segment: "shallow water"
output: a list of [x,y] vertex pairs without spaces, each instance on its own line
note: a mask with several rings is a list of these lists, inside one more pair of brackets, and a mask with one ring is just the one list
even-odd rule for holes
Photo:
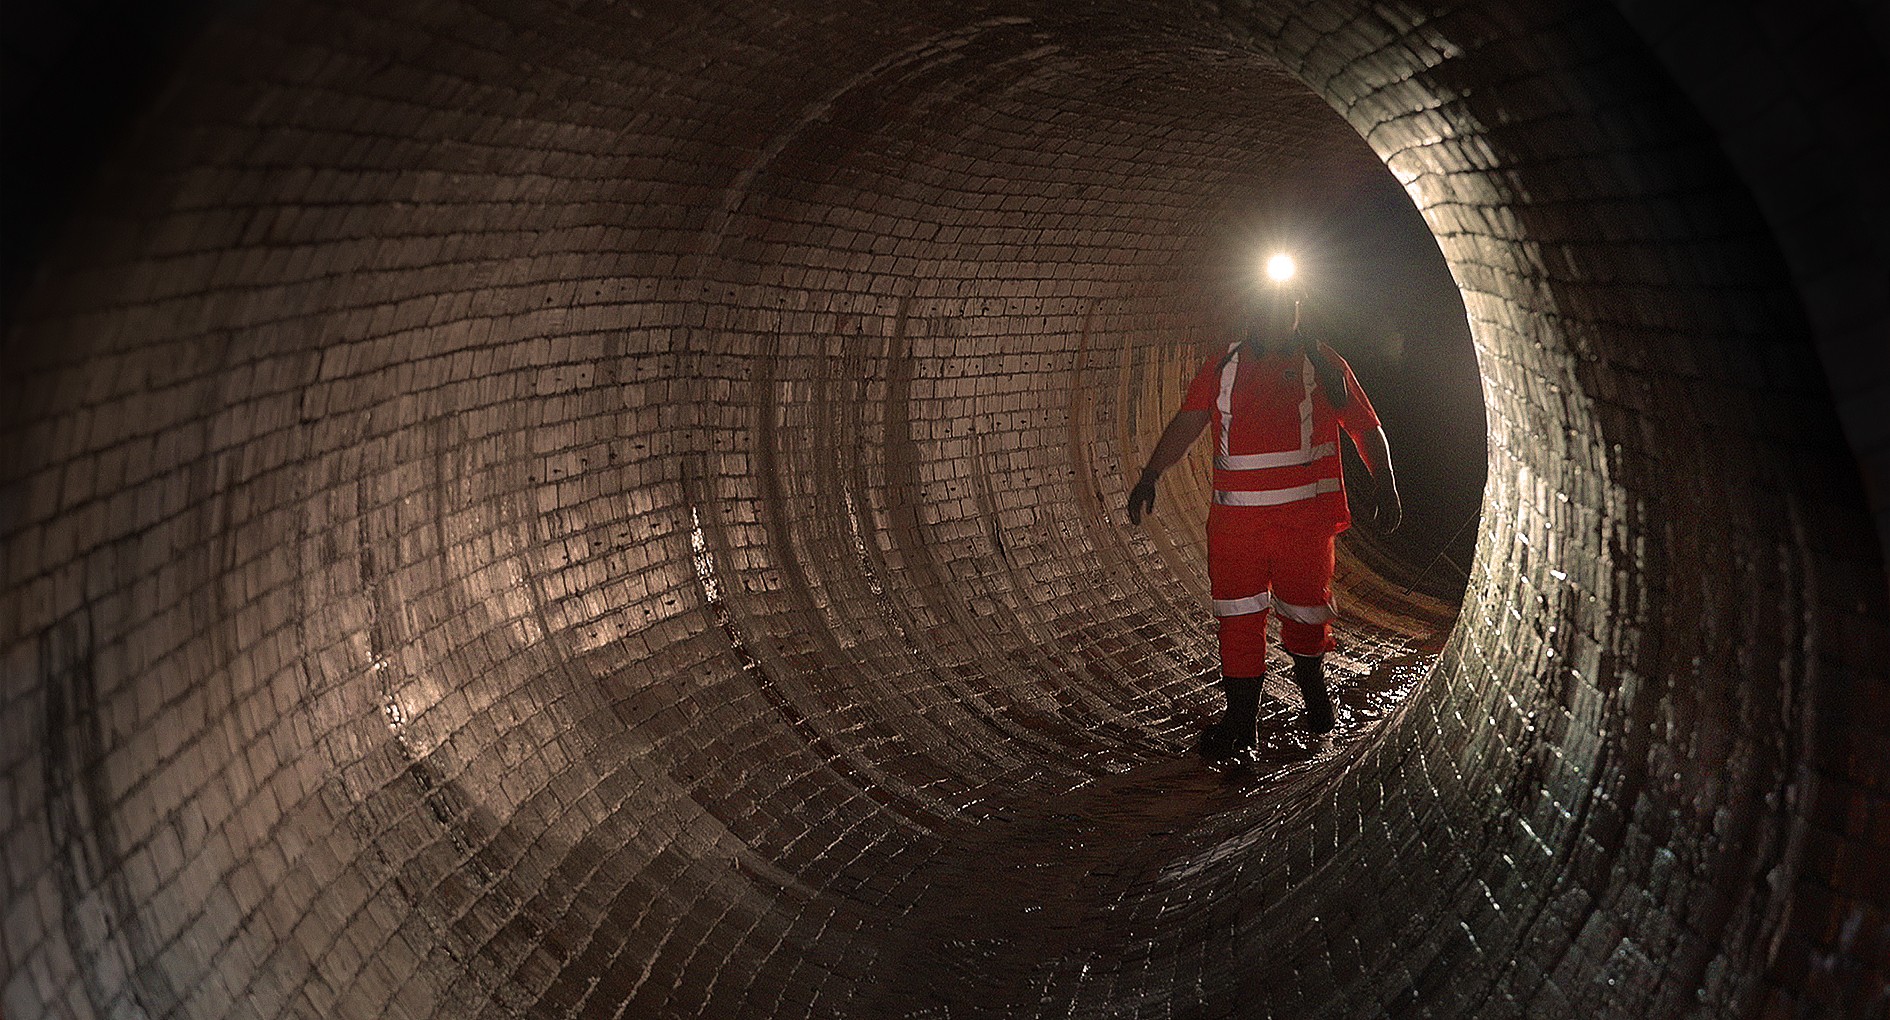
[[[1438,656],[1392,644],[1328,659],[1337,726],[1331,734],[1313,736],[1301,728],[1302,703],[1283,660],[1270,670],[1261,712],[1260,744],[1251,762],[1235,765],[1204,761],[1185,746],[1154,747],[1130,766],[1060,795],[991,799],[982,813],[940,833],[941,849],[913,867],[901,886],[914,892],[911,905],[888,936],[876,971],[884,980],[859,1015],[946,1018],[1032,1015],[1041,1003],[1081,1001],[1141,967],[1159,935],[1165,953],[1193,942],[1202,954],[1231,951],[1238,914],[1200,878],[1232,857],[1317,859],[1316,848],[1273,846],[1269,835],[1284,817],[1312,807],[1425,678]],[[1105,1001],[1131,1002],[1134,987],[1112,987]],[[1202,928],[1198,939],[1175,939],[1176,926]]]

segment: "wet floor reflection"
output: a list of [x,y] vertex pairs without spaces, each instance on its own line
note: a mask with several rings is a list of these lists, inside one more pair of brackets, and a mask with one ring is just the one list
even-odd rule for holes
[[1314,737],[1301,727],[1301,701],[1284,668],[1271,669],[1261,716],[1261,744],[1252,762],[1233,766],[1204,761],[1185,748],[1155,748],[1131,766],[1058,796],[992,800],[980,817],[941,833],[944,849],[914,869],[907,884],[916,898],[885,941],[876,991],[859,1016],[950,1018],[1036,1015],[1049,1004],[1121,1002],[1135,993],[1119,983],[1153,952],[1186,953],[1191,929],[1208,942],[1228,909],[1215,901],[1243,857],[1264,856],[1269,830],[1314,799],[1393,716],[1437,660],[1435,653],[1405,651],[1377,661],[1334,658],[1331,684],[1338,724],[1332,733]]

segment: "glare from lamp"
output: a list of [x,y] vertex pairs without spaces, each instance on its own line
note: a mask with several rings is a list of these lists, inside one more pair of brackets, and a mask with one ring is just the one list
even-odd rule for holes
[[1265,267],[1266,275],[1274,282],[1282,283],[1292,278],[1296,272],[1296,264],[1292,257],[1282,252],[1269,257]]

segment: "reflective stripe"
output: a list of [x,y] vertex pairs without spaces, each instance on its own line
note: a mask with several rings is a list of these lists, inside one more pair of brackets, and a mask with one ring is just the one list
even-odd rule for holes
[[1231,398],[1239,362],[1239,345],[1235,344],[1230,350],[1228,358],[1222,369],[1217,405],[1221,417],[1218,455],[1224,457],[1230,454],[1229,442],[1232,429],[1232,407]]
[[1314,426],[1314,409],[1313,394],[1316,382],[1316,378],[1310,357],[1302,354],[1302,370],[1303,399],[1299,406],[1301,422],[1301,432],[1300,447],[1302,451],[1311,452]]
[[1270,453],[1231,455],[1217,454],[1213,465],[1220,470],[1253,470],[1279,467],[1304,465],[1336,454],[1336,443],[1324,443],[1306,450],[1295,450]]
[[1278,601],[1273,604],[1283,618],[1304,624],[1316,625],[1335,619],[1337,615],[1334,606],[1330,603],[1314,606],[1301,606]]
[[1229,506],[1273,506],[1304,500],[1323,493],[1340,491],[1340,478],[1320,478],[1316,481],[1289,488],[1251,491],[1229,490],[1215,490],[1212,500],[1217,504]]
[[1272,452],[1233,454],[1230,444],[1233,429],[1232,396],[1239,364],[1240,346],[1238,342],[1230,348],[1229,356],[1222,369],[1217,405],[1220,414],[1219,445],[1214,466],[1220,470],[1251,470],[1304,465],[1337,454],[1336,443],[1313,445],[1315,371],[1309,356],[1301,355],[1301,370],[1303,397],[1298,406],[1300,421],[1300,441],[1298,449]]
[[1271,596],[1267,591],[1256,595],[1235,599],[1212,599],[1212,612],[1215,617],[1225,617],[1252,614],[1266,611],[1273,603]]

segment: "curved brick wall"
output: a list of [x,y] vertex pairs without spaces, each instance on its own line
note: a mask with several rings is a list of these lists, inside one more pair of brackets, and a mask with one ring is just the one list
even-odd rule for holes
[[[1887,1005],[1885,519],[1883,220],[1845,116],[1881,70],[1819,70],[1819,50],[1868,57],[1877,26],[1844,5],[1802,7],[1797,29],[1671,5],[1498,4],[1447,13],[1339,1],[1161,12],[1162,4],[954,6],[920,18],[877,5],[671,10],[452,3],[240,9],[212,23],[41,266],[9,337],[5,427],[5,1010],[8,1016],[1883,1016]],[[1377,173],[1373,149],[1420,206],[1464,292],[1491,429],[1484,525],[1460,623],[1410,699],[1310,765],[1288,754],[1273,785],[1231,786],[1169,763],[1207,703],[1197,471],[1169,485],[1158,527],[1133,532],[1115,509],[1197,352],[1175,339],[1211,331],[1240,188],[1330,202]],[[1444,611],[1348,562],[1359,620],[1345,681],[1416,658]],[[1793,131],[1777,146],[1739,114],[1770,95]],[[1702,38],[1749,58],[1733,89]]]

